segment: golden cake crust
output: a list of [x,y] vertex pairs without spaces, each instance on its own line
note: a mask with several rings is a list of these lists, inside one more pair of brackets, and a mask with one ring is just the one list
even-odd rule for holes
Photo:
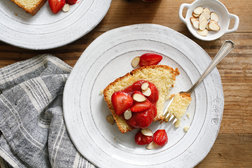
[[133,128],[127,124],[123,117],[117,115],[114,110],[113,107],[111,100],[111,97],[114,92],[122,90],[131,85],[135,82],[139,80],[147,80],[155,84],[159,92],[159,99],[157,102],[157,115],[154,119],[154,121],[161,120],[163,119],[162,111],[163,109],[163,103],[169,98],[168,95],[170,88],[174,85],[176,77],[179,73],[178,69],[174,69],[168,66],[164,65],[153,65],[151,66],[146,66],[135,69],[123,76],[118,78],[114,81],[109,84],[103,91],[104,99],[106,102],[114,118],[119,129],[122,133],[125,133],[132,130]]
[[[10,0],[12,1],[20,7],[20,8],[24,9],[24,10],[32,15],[35,15],[44,4],[46,1],[47,0],[38,0],[34,5],[30,6],[27,1],[14,0]],[[34,2],[34,0],[31,0],[31,2]]]

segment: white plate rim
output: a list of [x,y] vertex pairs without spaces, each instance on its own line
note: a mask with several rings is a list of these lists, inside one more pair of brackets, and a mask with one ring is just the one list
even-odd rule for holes
[[[160,25],[152,24],[139,24],[135,25],[132,25],[114,29],[107,32],[102,35],[93,42],[86,50],[76,64],[70,76],[65,87],[63,100],[64,104],[64,116],[67,128],[68,131],[73,142],[78,150],[81,151],[76,143],[76,136],[71,133],[72,128],[71,128],[68,117],[69,117],[69,112],[66,112],[68,107],[67,102],[69,101],[68,94],[69,90],[72,87],[70,86],[73,82],[73,78],[71,78],[72,74],[76,74],[78,70],[75,67],[77,67],[81,66],[81,59],[86,56],[86,54],[96,44],[117,31],[130,29],[133,30],[138,28],[149,27],[153,27],[157,29],[161,29],[167,31],[173,32],[174,36],[178,36],[182,38],[188,42],[193,46],[197,48],[202,52],[200,53],[205,53],[206,56],[207,54],[207,61],[210,62],[210,58],[206,52],[199,46],[194,42],[185,36],[169,28]],[[217,76],[218,80],[217,84],[219,88],[218,88],[220,92],[220,99],[218,103],[219,103],[219,107],[216,107],[215,112],[220,115],[218,115],[218,122],[214,124],[216,124],[215,136],[212,140],[208,147],[209,147],[204,155],[199,157],[198,159],[193,161],[194,166],[198,164],[202,159],[204,159],[212,147],[215,141],[219,131],[220,125],[222,118],[223,110],[224,106],[224,102],[222,86],[219,73],[217,69],[216,68],[213,72]],[[88,155],[82,152],[81,152],[84,156]],[[96,164],[93,160],[90,161]]]

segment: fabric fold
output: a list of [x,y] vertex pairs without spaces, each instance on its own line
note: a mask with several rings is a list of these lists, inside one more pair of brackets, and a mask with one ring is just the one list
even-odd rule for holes
[[2,92],[0,95],[0,131],[3,133],[0,136],[0,156],[13,167],[37,167],[41,168],[56,167],[94,167],[79,154],[73,145],[68,135],[63,118],[62,97],[65,83],[72,68],[61,60],[51,55],[42,55],[27,60],[16,63],[0,69],[0,89]]

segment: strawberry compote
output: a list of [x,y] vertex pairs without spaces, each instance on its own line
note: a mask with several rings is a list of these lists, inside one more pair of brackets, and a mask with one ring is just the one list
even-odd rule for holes
[[[156,103],[158,100],[158,91],[155,85],[152,83],[148,81],[144,80],[140,80],[123,90],[118,92],[115,92],[112,96],[112,103],[115,110],[115,113],[119,115],[123,115],[128,125],[129,125],[135,128],[147,128],[153,121],[153,120],[157,114]],[[126,119],[124,113],[124,112],[128,110],[131,112],[131,117]],[[144,83],[145,87],[142,86]]]

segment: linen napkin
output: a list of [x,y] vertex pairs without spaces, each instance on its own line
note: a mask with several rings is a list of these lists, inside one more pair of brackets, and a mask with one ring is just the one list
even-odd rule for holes
[[94,167],[91,163],[84,159],[77,151],[70,140],[67,132],[63,118],[62,101],[62,96],[65,83],[72,68],[61,60],[51,55],[41,55],[36,57],[10,65],[0,69],[0,132],[0,156],[9,164],[2,163],[2,165],[22,168],[26,167],[43,168],[53,167],[54,168],[83,168],[81,167],[90,168]]

